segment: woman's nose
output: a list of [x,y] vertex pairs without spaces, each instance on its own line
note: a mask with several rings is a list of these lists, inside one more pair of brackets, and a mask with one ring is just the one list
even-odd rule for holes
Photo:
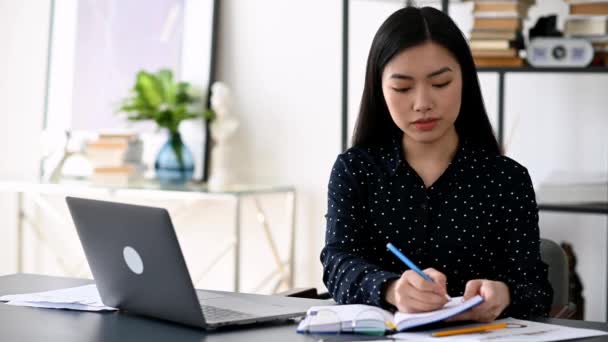
[[414,105],[413,109],[418,112],[425,113],[432,109],[433,105],[433,102],[428,89],[424,89],[424,87],[419,87],[416,91]]

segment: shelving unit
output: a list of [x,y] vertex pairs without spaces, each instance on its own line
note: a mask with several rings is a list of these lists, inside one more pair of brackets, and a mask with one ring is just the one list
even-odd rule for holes
[[[498,118],[497,137],[501,147],[504,142],[505,102],[505,75],[508,73],[519,73],[554,74],[558,73],[563,74],[600,74],[604,76],[608,76],[608,67],[567,68],[538,68],[526,66],[517,68],[478,68],[479,73],[498,73]],[[608,202],[584,202],[580,203],[554,203],[548,204],[538,203],[539,211],[568,214],[585,215],[608,215]],[[608,284],[608,261],[607,259],[606,278]],[[606,305],[608,309],[608,294]]]
[[608,202],[603,203],[581,203],[559,204],[538,204],[539,210],[547,211],[562,212],[576,213],[587,214],[604,214],[608,215]]
[[[499,142],[502,146],[504,137],[505,104],[504,100],[505,94],[505,73],[558,73],[583,74],[594,73],[608,75],[608,67],[571,68],[544,68],[522,67],[520,68],[479,68],[478,72],[491,72],[498,73],[498,121],[497,134]],[[539,204],[539,210],[546,211],[586,214],[604,214],[608,215],[608,202],[602,203],[581,203],[575,204],[571,203],[565,204]]]
[[[608,67],[569,68],[545,68],[523,67],[517,68],[478,68],[478,72],[483,73],[498,73],[498,92],[497,96],[498,100],[498,116],[497,139],[502,146],[504,141],[505,104],[504,100],[505,96],[505,75],[508,73],[545,73],[588,74],[600,74],[608,76]],[[599,214],[608,214],[608,202],[604,203],[591,203],[569,204],[539,204],[539,209],[542,210],[559,212],[560,211],[572,213]]]
[[608,67],[569,68],[557,68],[553,67],[549,68],[536,68],[534,67],[527,66],[521,67],[514,68],[510,67],[500,68],[477,68],[478,72],[485,73],[491,72],[498,74],[498,119],[497,136],[498,140],[501,144],[503,143],[504,129],[504,111],[505,107],[504,100],[504,84],[505,74],[510,73],[558,73],[581,74],[608,74]]

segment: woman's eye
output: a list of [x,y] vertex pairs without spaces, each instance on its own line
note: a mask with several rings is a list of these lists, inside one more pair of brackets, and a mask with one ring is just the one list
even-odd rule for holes
[[399,93],[404,93],[410,90],[412,88],[393,88],[393,90]]
[[432,85],[437,88],[443,88],[450,84],[451,83],[449,80],[448,82],[437,84]]

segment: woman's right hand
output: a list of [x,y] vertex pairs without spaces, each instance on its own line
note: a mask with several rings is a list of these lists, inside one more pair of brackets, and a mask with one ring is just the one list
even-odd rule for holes
[[446,278],[444,274],[432,268],[427,268],[423,272],[430,276],[434,282],[427,281],[415,272],[411,270],[404,272],[400,278],[391,282],[388,286],[385,295],[385,300],[396,307],[401,312],[409,313],[424,312],[435,310],[442,308],[447,302]]

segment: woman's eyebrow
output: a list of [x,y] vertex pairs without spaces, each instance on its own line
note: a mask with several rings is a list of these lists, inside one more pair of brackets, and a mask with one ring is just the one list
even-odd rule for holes
[[[450,72],[453,70],[452,69],[448,67],[444,67],[432,72],[427,75],[427,78],[431,78],[437,76],[446,72]],[[412,80],[415,78],[409,75],[397,73],[395,73],[390,76],[391,79],[397,79]]]
[[451,72],[452,70],[452,69],[448,67],[444,67],[427,75],[427,78],[431,78],[435,76],[437,76],[446,72]]

